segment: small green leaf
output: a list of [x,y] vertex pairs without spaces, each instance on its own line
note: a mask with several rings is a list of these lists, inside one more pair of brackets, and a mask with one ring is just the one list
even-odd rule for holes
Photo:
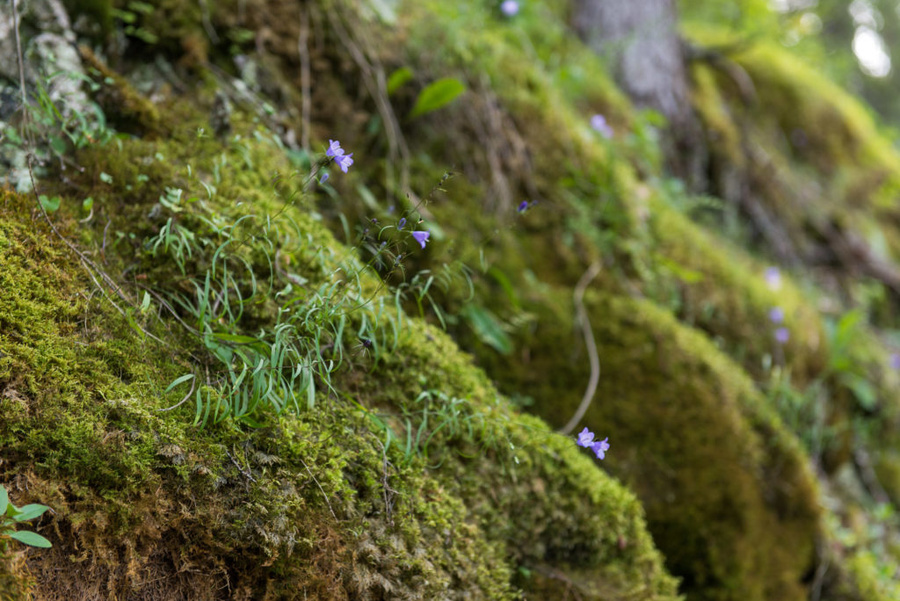
[[20,514],[15,516],[15,519],[20,522],[34,519],[40,516],[50,508],[40,504],[30,504],[20,508]]
[[58,136],[52,135],[49,138],[50,148],[58,155],[64,155],[66,151],[66,145],[65,140]]
[[155,10],[154,6],[145,2],[137,1],[133,1],[128,3],[128,9],[137,13],[150,14]]
[[477,305],[470,304],[465,306],[461,314],[481,341],[504,355],[511,353],[513,349],[511,340],[502,327],[498,319],[488,310]]
[[864,378],[850,374],[843,374],[841,381],[853,394],[862,409],[868,411],[872,411],[876,409],[878,405],[878,394],[875,388]]
[[49,198],[45,195],[41,195],[39,198],[41,205],[47,213],[52,213],[58,210],[60,205],[61,199],[58,197]]
[[311,370],[309,373],[309,380],[307,386],[307,409],[312,410],[315,405],[315,385],[313,377]]
[[7,505],[9,504],[8,492],[4,486],[0,485],[0,515],[6,512]]
[[389,77],[386,86],[388,95],[391,95],[404,84],[411,80],[413,77],[413,71],[407,67],[401,67],[393,72]]
[[142,303],[140,309],[142,314],[147,312],[150,307],[151,302],[151,298],[148,292],[145,291],[143,296]]
[[84,199],[82,203],[82,206],[85,211],[91,211],[95,200],[91,197],[87,197],[89,198]]
[[105,183],[110,184],[113,182],[113,177],[105,172],[101,172],[99,176],[100,180]]
[[49,548],[53,546],[46,538],[36,533],[28,531],[19,531],[8,535],[12,538],[28,545],[41,548]]
[[425,87],[419,95],[409,117],[414,118],[442,108],[457,98],[461,94],[466,91],[466,87],[457,78],[442,78]]
[[133,13],[128,11],[124,11],[117,9],[112,9],[111,14],[126,23],[135,23],[137,16]]

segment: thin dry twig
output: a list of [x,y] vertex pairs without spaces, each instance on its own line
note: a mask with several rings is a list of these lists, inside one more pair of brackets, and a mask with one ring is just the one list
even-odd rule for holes
[[240,465],[237,461],[231,454],[231,453],[226,450],[226,454],[232,462],[242,475],[252,482],[256,482],[256,480],[251,473]]
[[327,495],[319,482],[313,474],[307,464],[303,460],[302,458],[299,458],[304,467],[307,471],[313,480],[317,485],[324,497],[327,505],[331,513],[335,520],[337,520],[337,517],[331,505]]
[[579,423],[587,410],[595,394],[599,383],[600,367],[597,349],[591,326],[583,302],[583,297],[589,284],[599,273],[601,268],[599,263],[595,262],[587,270],[576,285],[574,296],[577,318],[582,328],[586,346],[588,351],[591,373],[588,385],[583,398],[573,417],[559,432],[565,435],[569,435]]

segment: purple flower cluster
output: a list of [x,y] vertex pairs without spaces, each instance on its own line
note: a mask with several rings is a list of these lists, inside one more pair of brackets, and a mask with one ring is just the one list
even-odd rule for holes
[[[774,337],[777,343],[784,345],[790,340],[790,331],[782,325],[785,318],[784,310],[780,306],[775,306],[770,309],[768,316],[771,323],[776,326]],[[771,290],[778,291],[781,287],[781,275],[778,267],[770,267],[766,269],[764,276],[766,283]]]
[[[411,234],[414,239],[420,244],[421,248],[425,248],[430,236],[430,232],[426,231],[412,231]],[[403,217],[397,223],[397,230],[403,230],[407,223],[407,219]]]
[[329,146],[326,152],[326,156],[333,159],[343,172],[347,173],[349,168],[354,162],[352,158],[353,152],[346,156],[344,151],[341,147],[339,141],[333,140],[329,140]]
[[585,426],[583,431],[577,435],[577,444],[582,447],[591,449],[596,455],[598,459],[604,459],[606,453],[609,449],[608,437],[601,441],[594,441],[594,433],[589,431]]

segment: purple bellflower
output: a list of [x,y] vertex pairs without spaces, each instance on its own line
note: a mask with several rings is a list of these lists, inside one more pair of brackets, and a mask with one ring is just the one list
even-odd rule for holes
[[598,459],[602,460],[605,459],[605,453],[609,450],[610,446],[608,442],[608,437],[602,441],[598,441],[594,442],[591,446],[592,451],[594,451]]
[[520,7],[519,2],[516,0],[505,0],[501,3],[500,8],[501,12],[507,17],[512,17],[519,13]]
[[352,158],[353,153],[347,155],[341,155],[334,158],[335,161],[343,172],[347,173],[349,168],[354,162]]
[[577,435],[577,444],[582,447],[591,449],[596,455],[598,459],[604,459],[606,453],[609,449],[608,437],[601,441],[594,441],[594,433],[589,431],[585,426],[583,431]]
[[406,218],[401,218],[398,223],[398,229],[400,229],[402,230],[404,226],[405,226],[407,221]]
[[900,369],[900,353],[895,353],[891,354],[889,362],[890,362],[890,366],[894,369]]
[[781,275],[779,269],[776,267],[768,267],[765,271],[765,280],[768,286],[771,290],[776,291],[780,289],[781,285]]
[[339,141],[329,139],[329,146],[326,152],[326,157],[333,158],[344,154]]
[[594,433],[590,432],[586,426],[583,431],[578,434],[577,444],[582,447],[587,448],[591,446],[593,442]]
[[607,139],[611,139],[614,133],[611,127],[608,123],[605,117],[601,114],[595,114],[591,117],[590,124],[592,129],[600,134]]
[[326,156],[333,159],[343,172],[347,173],[349,168],[354,162],[352,158],[353,154],[345,155],[345,151],[341,148],[339,141],[333,140],[329,140],[329,146],[326,152]]
[[320,184],[324,184],[329,179],[329,175],[328,173],[324,173],[320,179]]
[[529,205],[528,201],[522,201],[518,206],[517,210],[519,213],[523,213],[524,211],[528,209]]
[[430,234],[428,231],[413,231],[412,234],[413,238],[421,245],[422,249],[424,249],[429,238]]
[[784,320],[784,312],[781,307],[773,307],[769,312],[769,317],[770,321],[774,324],[781,324]]
[[790,333],[788,329],[784,327],[778,327],[775,332],[775,340],[780,344],[786,344],[790,337]]

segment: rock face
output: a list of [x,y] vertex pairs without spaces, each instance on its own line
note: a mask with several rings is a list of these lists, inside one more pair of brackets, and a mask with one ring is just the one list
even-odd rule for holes
[[[34,99],[40,96],[51,102],[59,112],[60,122],[78,119],[92,121],[96,118],[92,103],[82,87],[87,77],[75,45],[75,39],[66,10],[58,0],[32,0],[18,3],[18,23],[23,44],[21,50],[17,46],[12,2],[0,7],[0,107],[0,129],[17,126],[19,122],[7,123],[21,108],[19,60],[24,60],[23,74]],[[31,183],[24,149],[4,146],[0,151],[0,164],[9,167],[7,182],[21,192],[30,191]]]
[[[30,526],[53,542],[52,550],[27,549],[0,534],[0,598],[85,599],[560,599],[611,601],[883,601],[891,598],[891,504],[898,502],[896,375],[877,332],[851,316],[836,320],[810,298],[818,293],[833,307],[843,301],[825,295],[831,275],[852,278],[851,261],[824,276],[813,268],[802,286],[784,269],[777,288],[764,278],[758,237],[728,236],[730,218],[716,199],[690,196],[690,181],[699,163],[723,198],[790,233],[793,261],[808,261],[816,245],[832,253],[847,251],[827,238],[809,242],[814,231],[861,232],[874,218],[891,249],[892,209],[884,202],[900,162],[868,122],[854,121],[852,98],[823,93],[795,117],[804,67],[755,55],[734,56],[734,65],[682,59],[672,2],[576,2],[574,20],[588,46],[571,36],[565,10],[536,0],[510,16],[480,2],[20,2],[30,97],[41,77],[61,66],[76,76],[42,83],[60,119],[32,120],[34,147],[16,140],[17,71],[0,92],[5,180],[19,186],[26,150],[36,152],[37,190],[0,192],[0,480],[16,504],[44,503],[54,510]],[[811,221],[815,205],[789,205],[786,184],[808,178],[831,194],[829,168],[877,195],[844,210],[828,204],[832,229]],[[680,183],[663,177],[659,156],[671,151],[635,107],[655,107],[686,140],[701,134],[710,155],[669,155],[685,162]],[[554,430],[572,417],[589,381],[598,382],[583,425],[610,439],[603,463]],[[416,119],[407,117],[436,80],[458,79],[466,92]],[[741,113],[734,72],[749,78],[777,110]],[[324,154],[329,140],[338,140],[355,161],[345,174]],[[859,152],[842,154],[842,145],[812,122],[827,115]],[[598,273],[579,301],[586,321],[574,317],[573,292],[587,270]],[[765,179],[762,156],[779,157],[778,178]],[[590,130],[590,115],[602,113],[609,136]],[[619,71],[609,74],[595,52],[611,52]],[[812,154],[792,128],[828,152]],[[427,246],[410,237],[413,230],[430,234]]]

